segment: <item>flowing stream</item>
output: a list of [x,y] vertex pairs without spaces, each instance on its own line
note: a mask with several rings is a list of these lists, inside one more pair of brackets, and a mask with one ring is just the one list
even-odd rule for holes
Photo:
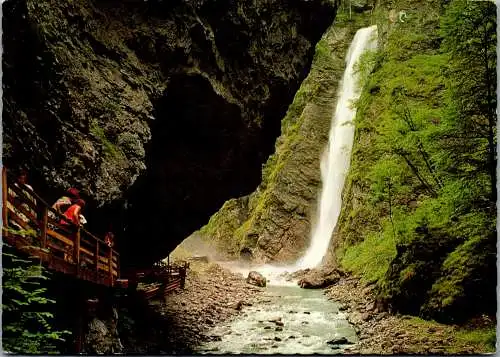
[[[364,51],[377,48],[377,26],[372,26],[358,30],[349,48],[346,58],[346,67],[340,87],[336,110],[332,119],[328,145],[321,159],[321,174],[323,186],[318,206],[318,217],[313,227],[310,247],[302,258],[293,265],[280,267],[267,265],[252,268],[265,276],[269,282],[266,289],[265,298],[252,306],[244,308],[241,314],[234,320],[224,325],[215,327],[211,333],[215,339],[199,347],[200,353],[297,354],[339,354],[347,347],[357,342],[356,332],[338,309],[338,305],[326,298],[321,290],[300,289],[295,282],[286,281],[282,273],[317,267],[326,255],[341,208],[343,186],[349,167],[354,135],[354,126],[353,122],[356,112],[353,102],[359,98],[358,75],[354,66]],[[246,276],[252,267],[243,268],[225,263],[227,267]]]
[[[297,286],[284,286],[270,285],[260,302],[253,306],[247,307],[237,319],[229,323],[214,328],[211,333],[216,340],[204,344],[199,348],[199,353],[222,354],[233,354],[237,353],[250,354],[311,354],[315,353],[324,354],[331,354],[340,353],[344,348],[357,342],[357,337],[354,330],[345,319],[344,315],[339,312],[337,304],[326,299],[321,290],[302,289]],[[340,344],[330,345],[325,342],[345,336],[347,341]]]

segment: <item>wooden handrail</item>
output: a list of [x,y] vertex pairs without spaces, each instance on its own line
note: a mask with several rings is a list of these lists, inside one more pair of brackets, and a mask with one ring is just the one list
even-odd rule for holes
[[[21,222],[21,226],[29,227],[30,224],[39,228],[39,237],[42,248],[48,247],[56,249],[56,251],[66,252],[68,247],[72,247],[73,262],[68,262],[68,264],[74,263],[76,266],[76,273],[78,277],[85,279],[89,278],[88,273],[82,272],[83,276],[80,276],[80,263],[89,262],[94,265],[95,271],[95,281],[107,284],[113,286],[115,278],[119,278],[119,254],[102,240],[82,227],[77,227],[67,218],[55,210],[41,197],[33,190],[28,187],[19,187],[15,185],[8,185],[8,173],[6,168],[2,166],[2,184],[3,188],[2,195],[3,204],[2,211],[2,218],[4,222],[4,226],[7,227],[9,217],[18,223]],[[29,210],[35,211],[34,215],[27,213],[25,207],[15,207],[16,211],[10,210],[7,204],[9,201],[9,187],[15,192],[21,204],[28,204]],[[62,221],[67,222],[75,229],[74,233],[59,224]],[[103,276],[99,277],[99,270],[108,272],[108,279],[103,280]],[[63,244],[61,247],[53,243],[57,241]],[[60,232],[53,231],[51,227],[56,227]],[[25,214],[26,218],[22,219],[19,214]],[[104,247],[107,249],[101,254],[100,250]],[[70,270],[65,270],[65,272],[72,274]],[[49,216],[49,212],[53,212],[53,216]],[[13,201],[13,206],[18,206]],[[23,221],[28,218],[28,222]],[[83,248],[80,243],[84,243]]]
[[80,230],[78,229],[75,234],[74,237],[74,260],[77,266],[77,274],[79,273],[80,261]]
[[8,190],[7,183],[6,168],[2,166],[2,217],[3,227],[7,227],[8,212],[7,210]]
[[44,207],[42,215],[42,221],[41,234],[42,248],[45,248],[47,243],[47,239],[48,219],[48,211],[46,207]]
[[95,258],[94,256],[95,264],[95,272],[96,280],[97,280],[99,273],[99,243],[98,241],[96,245]]
[[57,219],[62,220],[73,226],[73,222],[63,215],[58,212],[49,205],[42,199],[40,197],[34,190],[32,190],[26,186],[23,188],[18,187],[14,185],[10,185],[9,189],[10,188],[24,199],[26,204],[36,210],[38,206],[31,200],[29,198],[24,191],[28,192],[34,196],[37,202],[41,202],[42,204],[48,211],[53,213]]
[[113,284],[113,268],[112,261],[113,249],[110,248],[109,251],[108,262],[109,276],[111,283],[112,286]]
[[[34,196],[36,200],[40,202],[51,212],[59,219],[65,221],[76,228],[77,228],[72,221],[65,216],[61,214],[54,209],[39,195],[33,190],[27,187],[25,187],[22,189],[14,185],[13,184],[11,188],[19,194],[29,203],[34,204],[26,195],[23,191],[23,189],[27,191]],[[104,241],[93,234],[84,228],[83,227],[79,227],[82,232],[99,242],[105,245],[107,244]],[[119,256],[118,252],[114,251],[113,254]],[[7,173],[8,176],[13,176]],[[5,167],[2,168],[6,171]]]

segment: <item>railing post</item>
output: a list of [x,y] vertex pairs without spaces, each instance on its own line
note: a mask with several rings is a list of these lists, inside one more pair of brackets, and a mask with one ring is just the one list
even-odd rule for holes
[[3,227],[7,228],[8,226],[8,215],[7,217],[8,210],[7,206],[8,198],[8,193],[7,178],[6,169],[4,165],[2,168],[2,221]]
[[110,286],[113,286],[113,275],[112,264],[113,250],[111,246],[109,249],[108,261],[109,273],[110,282]]
[[48,218],[48,208],[44,206],[42,213],[41,230],[41,246],[42,248],[46,248],[47,244],[47,238]]
[[100,249],[99,245],[99,241],[96,241],[95,261],[95,268],[96,282],[98,282],[99,274],[99,253]]
[[77,276],[79,276],[80,268],[80,237],[81,233],[80,231],[80,227],[78,227],[78,228],[75,235],[74,246],[74,251],[73,256],[74,254],[74,260],[77,266],[76,268]]
[[117,274],[117,278],[121,279],[120,266],[120,260],[119,255],[116,260],[117,262],[117,269],[116,267]]
[[181,280],[180,285],[181,289],[184,289],[185,285],[185,281],[187,269],[187,263],[184,263],[184,264],[180,269],[179,268],[181,277],[180,275]]

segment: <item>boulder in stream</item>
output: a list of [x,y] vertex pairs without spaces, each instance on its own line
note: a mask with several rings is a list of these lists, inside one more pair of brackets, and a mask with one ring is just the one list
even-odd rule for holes
[[266,287],[266,279],[263,275],[256,271],[250,271],[246,280],[247,283],[257,286],[262,287]]
[[332,345],[338,345],[353,344],[345,337],[339,337],[341,338],[336,338],[331,340],[327,342],[327,344]]
[[308,272],[298,281],[298,285],[302,288],[317,289],[326,287],[337,283],[344,274],[343,272],[335,268],[325,268],[321,269],[314,269]]

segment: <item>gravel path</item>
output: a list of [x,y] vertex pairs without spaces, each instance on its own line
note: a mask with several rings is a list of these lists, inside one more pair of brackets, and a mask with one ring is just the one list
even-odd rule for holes
[[457,337],[458,326],[446,325],[427,321],[423,321],[413,317],[404,315],[394,315],[377,311],[374,301],[374,295],[371,288],[363,286],[356,278],[348,277],[342,279],[336,284],[328,288],[325,292],[330,298],[343,304],[342,309],[348,313],[348,320],[355,326],[360,340],[359,344],[345,351],[346,354],[474,354],[485,353],[484,346],[475,345]]

